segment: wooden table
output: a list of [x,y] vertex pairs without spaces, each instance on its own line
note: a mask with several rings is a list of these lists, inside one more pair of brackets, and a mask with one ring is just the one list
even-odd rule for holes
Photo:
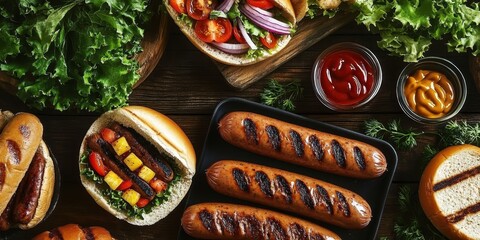
[[[428,126],[415,123],[405,116],[397,103],[395,91],[397,77],[405,64],[399,57],[390,57],[376,46],[377,36],[371,34],[353,22],[311,47],[280,67],[266,78],[241,91],[235,89],[228,85],[213,62],[194,47],[180,32],[170,20],[170,32],[166,51],[157,67],[146,81],[133,91],[129,103],[133,105],[144,105],[157,110],[169,116],[181,126],[192,141],[199,158],[210,119],[217,102],[229,97],[239,97],[259,102],[259,95],[269,78],[284,80],[300,79],[304,89],[304,95],[296,104],[297,108],[296,113],[316,120],[326,122],[362,133],[362,124],[365,119],[376,118],[383,122],[393,119],[401,119],[403,125],[430,131],[443,126]],[[69,223],[76,223],[87,226],[98,225],[108,228],[114,236],[120,239],[176,239],[180,224],[180,219],[185,201],[166,218],[151,227],[136,227],[115,218],[97,205],[80,184],[78,166],[78,153],[81,140],[91,123],[97,118],[98,114],[73,112],[37,111],[27,108],[20,100],[4,91],[0,91],[0,108],[16,112],[27,111],[36,113],[43,122],[45,130],[44,137],[59,162],[62,178],[60,199],[54,212],[47,221],[35,228],[24,233],[25,237],[30,237],[40,232]],[[371,49],[378,56],[383,68],[383,84],[377,96],[366,107],[347,113],[333,112],[321,104],[314,95],[311,84],[311,68],[317,56],[327,47],[335,43],[345,41],[357,42]],[[420,156],[425,144],[434,142],[434,138],[428,135],[421,138],[419,147],[409,152],[399,152],[399,163],[388,198],[377,237],[387,236],[392,237],[394,220],[398,210],[397,195],[398,187],[402,184],[417,184],[419,179],[415,172],[418,167],[416,159]],[[456,119],[480,120],[480,96],[476,91],[467,66],[467,55],[448,53],[445,45],[436,42],[427,54],[448,58],[456,64],[467,78],[469,94],[464,107]]]

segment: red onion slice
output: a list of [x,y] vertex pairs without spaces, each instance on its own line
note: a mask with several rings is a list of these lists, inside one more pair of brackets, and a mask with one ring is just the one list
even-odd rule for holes
[[227,53],[234,54],[241,54],[247,52],[249,48],[250,48],[248,44],[243,44],[225,43],[220,43],[212,42],[211,44],[215,46],[222,51]]
[[265,16],[272,17],[275,15],[273,13],[257,7],[250,5],[249,5],[252,9],[261,14]]
[[225,13],[226,13],[230,10],[233,5],[235,1],[236,0],[224,0],[217,8],[217,10],[222,11]]
[[248,18],[257,25],[262,28],[272,33],[282,35],[289,35],[291,31],[290,26],[287,24],[271,17],[265,16],[257,12],[248,5],[244,5],[240,6],[240,11]]
[[237,22],[238,22],[239,29],[242,35],[246,41],[250,48],[256,50],[257,48],[257,47],[253,42],[247,32],[242,22],[239,18],[237,18]]

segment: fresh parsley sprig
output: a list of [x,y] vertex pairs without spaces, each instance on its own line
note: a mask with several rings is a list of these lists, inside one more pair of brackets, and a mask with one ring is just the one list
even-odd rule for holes
[[365,129],[366,135],[377,138],[384,139],[389,139],[393,141],[399,149],[404,150],[411,149],[417,145],[416,137],[417,137],[425,133],[423,132],[415,132],[412,128],[406,129],[402,129],[400,124],[400,120],[393,120],[386,125],[386,126],[379,121],[375,119],[371,119],[364,122]]
[[294,101],[301,97],[303,94],[303,89],[299,80],[296,80],[283,84],[275,80],[270,80],[260,95],[261,101],[264,104],[275,107],[285,110],[290,111],[295,111],[295,106]]
[[467,121],[449,121],[446,125],[443,131],[440,132],[440,142],[443,147],[452,146],[452,145],[469,144],[480,146],[480,126],[478,123],[472,124],[467,123]]

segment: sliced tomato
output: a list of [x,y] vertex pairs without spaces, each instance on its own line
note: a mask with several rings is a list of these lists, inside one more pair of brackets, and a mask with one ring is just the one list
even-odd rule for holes
[[137,201],[136,205],[137,207],[142,208],[146,206],[149,202],[149,200],[145,198],[141,198]]
[[107,174],[108,170],[108,168],[104,165],[102,157],[96,152],[92,151],[89,155],[89,161],[90,165],[96,173],[103,177]]
[[172,8],[177,12],[181,14],[185,14],[186,13],[185,6],[185,1],[183,0],[169,0],[169,3]]
[[159,179],[155,178],[148,183],[154,189],[157,194],[166,190],[167,188],[167,183]]
[[277,40],[275,36],[272,33],[268,32],[268,33],[264,38],[260,38],[261,41],[263,45],[269,49],[270,49],[274,48],[277,44]]
[[116,190],[124,191],[128,189],[132,186],[133,183],[132,180],[124,180],[117,188]]
[[112,130],[109,128],[103,128],[101,131],[101,135],[103,139],[109,143],[111,143],[115,141],[118,138],[116,132]]
[[274,6],[273,1],[271,0],[247,0],[247,3],[252,6],[253,6],[267,10],[273,8]]
[[195,30],[194,28],[196,34],[199,39],[205,42],[213,42],[213,41],[221,43],[228,41],[232,35],[232,26],[231,22],[227,19],[223,18],[218,18],[214,19],[208,19],[195,22]]
[[216,3],[216,0],[186,0],[186,6],[185,4],[187,15],[196,20],[203,20],[208,19],[211,12],[215,7]]
[[236,24],[234,28],[233,26],[233,34],[238,43],[246,43],[246,41],[242,34],[241,33],[239,29],[238,24],[237,25]]

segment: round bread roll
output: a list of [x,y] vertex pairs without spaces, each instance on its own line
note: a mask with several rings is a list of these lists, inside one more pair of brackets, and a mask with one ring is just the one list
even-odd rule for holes
[[[134,225],[151,225],[164,218],[177,207],[188,191],[195,173],[196,161],[196,157],[194,149],[190,141],[184,132],[174,121],[162,114],[147,107],[135,106],[128,106],[107,112],[100,116],[91,126],[88,130],[80,148],[80,159],[87,149],[86,137],[98,132],[115,121],[125,127],[131,128],[143,137],[149,142],[160,152],[165,154],[175,161],[173,162],[168,162],[172,167],[180,176],[180,180],[170,182],[169,193],[169,197],[163,203],[156,207],[148,214],[144,214],[142,219],[130,217],[124,212],[119,211],[111,206],[101,192],[106,186],[101,186],[80,174],[81,182],[87,191],[100,206],[116,217],[126,221]],[[84,170],[86,164],[80,164],[80,173]]]
[[450,239],[480,239],[480,148],[470,145],[459,145],[446,148],[437,154],[430,162],[424,171],[420,181],[419,192],[420,203],[426,215],[437,229],[443,234]]
[[91,227],[82,227],[76,224],[66,224],[68,225],[61,226],[51,230],[52,231],[46,231],[39,234],[31,240],[52,240],[56,239],[73,240],[82,240],[86,239],[97,240],[111,240],[113,239],[108,230],[102,227],[93,226]]

